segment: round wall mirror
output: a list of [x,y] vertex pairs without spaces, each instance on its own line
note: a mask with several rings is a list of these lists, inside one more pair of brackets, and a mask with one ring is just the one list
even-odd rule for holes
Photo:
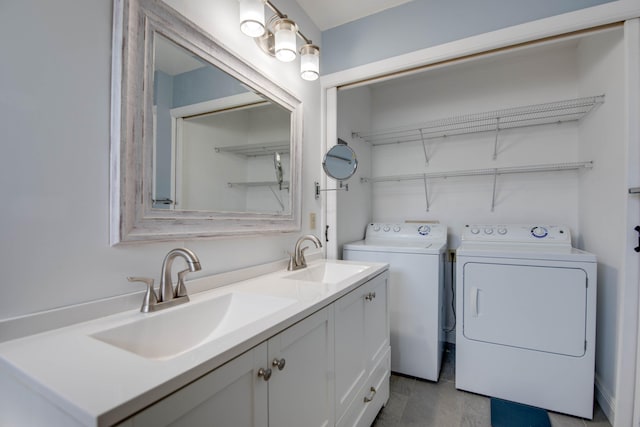
[[338,141],[338,145],[333,146],[325,155],[323,161],[323,169],[327,175],[337,180],[345,180],[351,177],[356,171],[358,163],[355,152],[343,140],[339,139]]

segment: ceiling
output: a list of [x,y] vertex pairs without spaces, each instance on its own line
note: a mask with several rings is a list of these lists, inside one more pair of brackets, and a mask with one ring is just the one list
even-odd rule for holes
[[396,6],[409,2],[410,0],[309,0],[297,0],[298,3],[321,31],[329,29]]

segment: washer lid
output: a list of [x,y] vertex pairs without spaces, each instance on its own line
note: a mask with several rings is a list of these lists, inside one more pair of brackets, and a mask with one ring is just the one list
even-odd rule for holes
[[485,243],[463,242],[456,251],[456,257],[508,258],[515,259],[544,260],[559,261],[582,262],[596,262],[596,257],[594,254],[580,250],[575,248],[556,245],[525,244],[513,244],[499,243],[495,244]]
[[383,252],[406,253],[440,254],[446,249],[446,242],[428,242],[430,241],[419,242],[403,240],[381,239],[373,239],[369,239],[348,243],[343,246],[343,250],[359,251],[366,252]]

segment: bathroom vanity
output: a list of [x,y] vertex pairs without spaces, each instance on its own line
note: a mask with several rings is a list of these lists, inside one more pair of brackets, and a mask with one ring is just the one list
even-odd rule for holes
[[[388,398],[390,365],[388,293],[388,265],[324,260],[311,263],[307,268],[293,272],[281,270],[190,295],[191,302],[154,313],[132,310],[5,342],[0,344],[0,425],[92,426],[196,426],[215,421],[216,426],[369,426]],[[206,277],[197,285],[206,287]]]

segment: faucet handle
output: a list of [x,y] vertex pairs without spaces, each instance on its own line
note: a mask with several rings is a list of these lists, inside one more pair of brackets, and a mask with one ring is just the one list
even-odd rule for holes
[[140,311],[145,313],[153,310],[153,308],[158,302],[156,294],[153,288],[154,283],[154,279],[150,278],[142,277],[127,277],[128,282],[142,282],[146,284],[147,288],[144,298],[142,306]]
[[184,281],[184,276],[192,270],[188,269],[186,269],[177,273],[178,280],[176,285],[175,294],[175,298],[181,297],[185,297],[187,296],[187,292],[186,287]]

